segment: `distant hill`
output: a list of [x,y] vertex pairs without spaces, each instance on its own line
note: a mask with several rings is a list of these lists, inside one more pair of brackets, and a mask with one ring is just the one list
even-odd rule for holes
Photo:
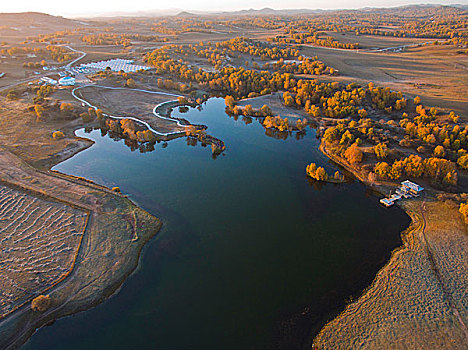
[[190,17],[197,16],[197,15],[186,11],[182,11],[175,15],[177,17]]
[[82,27],[84,23],[74,20],[58,16],[55,16],[43,13],[33,12],[25,12],[21,13],[0,13],[0,25],[3,30],[12,30],[19,35],[32,35],[46,33],[51,33],[49,32],[65,29],[71,29],[77,27]]
[[36,24],[43,24],[68,25],[73,24],[77,21],[58,16],[55,16],[43,13],[35,12],[23,12],[21,13],[0,13],[0,23],[5,26],[16,25],[24,26]]
[[252,9],[236,11],[226,12],[220,12],[215,14],[228,15],[253,15],[251,16],[259,15],[270,15],[285,16],[289,16],[301,14],[311,14],[323,12],[323,10],[317,9],[311,10],[313,9],[279,9],[279,10],[268,8],[264,8],[258,10]]

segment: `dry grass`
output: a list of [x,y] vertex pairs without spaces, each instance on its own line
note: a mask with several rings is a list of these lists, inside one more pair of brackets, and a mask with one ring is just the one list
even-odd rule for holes
[[158,118],[153,114],[153,110],[156,105],[167,101],[176,100],[178,97],[175,97],[125,89],[114,90],[90,86],[79,90],[79,95],[86,100],[102,109],[106,113],[112,115],[121,117],[130,116],[146,121],[156,130],[162,132],[184,131],[186,129],[178,126],[175,122]]
[[468,238],[465,225],[455,207],[439,202],[428,202],[425,206],[424,213],[427,223],[424,237],[422,232],[423,222],[420,213],[421,201],[404,202],[405,209],[413,212],[414,223],[407,233],[404,246],[395,251],[389,262],[378,274],[372,285],[356,302],[349,305],[342,314],[327,324],[316,337],[314,344],[319,349],[466,349],[468,333],[465,326],[468,320],[468,267],[466,256],[468,249]]
[[0,272],[2,279],[2,288],[0,292],[0,318],[41,292],[55,284],[66,276],[71,270],[84,232],[87,214],[64,204],[42,199],[8,187],[0,185],[0,222],[2,227],[0,231],[0,245],[2,246]]
[[[468,92],[466,88],[468,84],[468,57],[457,53],[458,49],[452,46],[429,46],[408,49],[401,53],[373,53],[357,52],[353,50],[331,50],[323,48],[305,47],[301,50],[305,55],[313,56],[317,55],[323,62],[339,71],[339,76],[321,76],[317,79],[329,81],[357,82],[361,84],[366,84],[371,81],[381,86],[387,86],[413,96],[420,95],[423,103],[432,106],[436,106],[457,112],[468,121]],[[318,76],[312,76],[315,80]]]
[[[0,124],[2,128],[0,135],[0,145],[5,147],[31,164],[38,165],[44,167],[51,166],[58,162],[87,147],[93,143],[89,140],[77,139],[73,136],[73,130],[82,123],[81,118],[74,120],[52,118],[54,119],[42,122],[37,122],[35,114],[26,110],[30,104],[23,100],[13,101],[0,97]],[[53,140],[52,133],[57,130],[64,131],[67,137],[59,140]],[[63,95],[65,96],[71,97],[69,93]]]

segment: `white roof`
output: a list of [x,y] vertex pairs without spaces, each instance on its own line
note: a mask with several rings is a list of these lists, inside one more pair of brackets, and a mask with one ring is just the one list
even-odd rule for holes
[[401,182],[402,185],[410,188],[415,191],[419,191],[417,192],[424,190],[424,188],[415,183],[412,182],[408,180],[404,180],[406,181]]
[[118,59],[112,59],[105,61],[93,62],[81,65],[81,67],[92,68],[101,70],[105,70],[108,67],[113,71],[135,72],[139,70],[146,70],[150,69],[150,67],[139,65],[132,64],[133,62],[132,60]]

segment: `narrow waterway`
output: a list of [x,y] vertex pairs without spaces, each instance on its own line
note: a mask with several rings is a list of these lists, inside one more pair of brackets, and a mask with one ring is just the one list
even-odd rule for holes
[[243,118],[235,119],[225,115],[223,99],[210,99],[200,111],[194,109],[180,115],[194,123],[208,125],[208,133],[226,142],[226,151],[214,160],[210,148],[189,144],[185,138],[156,144],[154,151],[143,153],[126,146],[123,140],[115,141],[97,130],[87,133],[81,129],[76,135],[93,139],[96,145],[53,168],[63,172],[88,178],[108,186],[118,186],[142,207],[164,221],[163,231],[144,248],[139,268],[124,284],[118,294],[91,310],[59,320],[35,333],[23,349],[157,349],[163,350],[274,349],[302,349],[310,340],[311,330],[317,331],[327,318],[338,313],[351,295],[357,295],[366,287],[400,242],[400,233],[409,223],[409,217],[397,207],[387,209],[379,205],[377,198],[358,182],[339,184],[319,184],[306,178],[305,166],[312,161],[333,172],[338,168],[319,152],[314,130],[308,128],[305,136],[282,139],[269,136],[258,122]]

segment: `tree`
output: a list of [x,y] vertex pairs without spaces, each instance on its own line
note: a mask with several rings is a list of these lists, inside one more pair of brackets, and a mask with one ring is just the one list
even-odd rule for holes
[[263,105],[260,110],[261,114],[264,116],[270,116],[272,115],[272,111],[270,107],[266,105]]
[[388,149],[387,145],[383,143],[378,143],[374,148],[374,153],[375,153],[377,158],[379,159],[383,159],[387,157],[389,152]]
[[34,107],[34,108],[36,115],[36,120],[38,121],[42,121],[44,117],[45,108],[40,105],[36,104]]
[[366,110],[364,109],[360,109],[358,112],[359,116],[362,118],[366,118],[368,114]]
[[468,225],[468,203],[461,203],[459,209],[459,211],[463,216],[465,223],[467,223]]
[[95,112],[98,120],[102,120],[104,116],[103,113],[104,112],[100,109],[96,109]]
[[60,111],[62,114],[69,115],[74,110],[74,106],[70,103],[63,102],[60,106]]
[[468,169],[468,155],[465,154],[465,155],[460,156],[457,161],[457,164],[463,169]]
[[55,131],[52,135],[53,138],[56,139],[62,139],[64,137],[64,133],[61,131]]
[[347,160],[352,164],[358,163],[362,161],[363,159],[363,153],[359,148],[356,143],[353,143],[345,152],[344,154]]
[[50,306],[51,302],[50,296],[48,295],[39,295],[39,296],[33,299],[31,305],[31,309],[34,311],[40,312],[44,312],[48,310]]
[[444,147],[439,145],[440,146],[436,146],[434,150],[434,156],[438,158],[442,158],[445,157],[445,152]]
[[384,162],[380,162],[376,164],[374,170],[375,174],[376,174],[382,178],[388,178],[390,174],[391,170],[391,166],[388,163]]
[[291,96],[289,92],[285,92],[283,95],[284,102],[285,106],[290,107],[291,107],[295,106],[295,102],[293,97]]
[[232,109],[234,107],[235,101],[233,97],[229,95],[228,94],[225,98],[225,104],[228,108]]
[[318,181],[327,181],[328,179],[328,175],[323,167],[319,167],[314,163],[310,163],[306,168],[306,174],[311,177]]
[[136,87],[136,83],[135,83],[134,79],[131,79],[131,78],[126,81],[126,86],[130,88],[134,88]]
[[254,111],[252,105],[249,104],[244,107],[244,112],[243,114],[247,116],[251,116],[254,115]]
[[181,96],[177,98],[178,102],[180,105],[184,105],[188,103],[188,102],[187,98]]

